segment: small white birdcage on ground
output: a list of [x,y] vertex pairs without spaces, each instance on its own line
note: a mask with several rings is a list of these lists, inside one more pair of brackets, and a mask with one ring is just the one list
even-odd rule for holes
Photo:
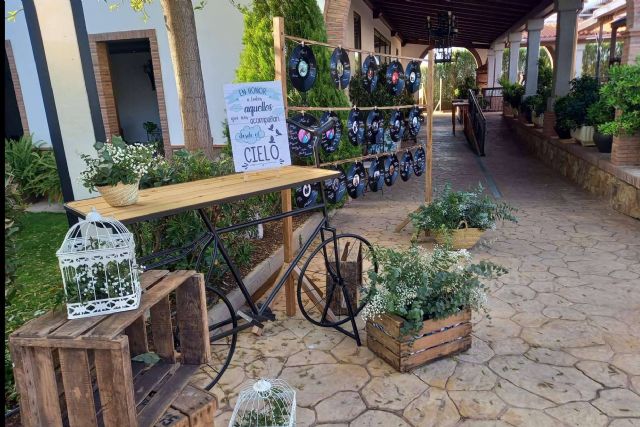
[[295,392],[285,381],[277,379],[261,379],[250,387],[241,391],[228,427],[295,427],[296,401]]
[[85,220],[81,220],[70,228],[61,247],[56,253],[62,275],[67,305],[68,318],[72,319],[114,313],[138,308],[140,301],[141,291],[138,268],[135,258],[135,245],[133,236],[122,223],[112,218],[104,218],[93,209],[87,216]]

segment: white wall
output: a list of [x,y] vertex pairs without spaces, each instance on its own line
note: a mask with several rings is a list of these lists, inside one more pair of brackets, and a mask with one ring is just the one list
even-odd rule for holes
[[[39,81],[37,75],[36,66],[34,56],[31,48],[31,44],[24,13],[19,12],[15,22],[5,22],[5,40],[9,40],[11,43],[20,82],[30,132],[33,134],[35,140],[41,140],[50,145],[50,136]],[[22,2],[19,0],[5,0],[5,16],[7,11],[12,11],[22,9]]]
[[[345,46],[352,48],[354,47],[354,12],[359,14],[361,18],[361,48],[366,51],[374,52],[374,34],[373,30],[374,26],[372,12],[370,8],[365,4],[363,0],[352,0],[347,21],[345,32]],[[355,61],[354,53],[350,53],[350,59],[352,63]],[[362,53],[361,58],[361,62],[367,55]]]
[[159,126],[160,122],[156,91],[152,90],[150,79],[144,71],[144,66],[151,57],[149,52],[138,52],[136,53],[128,53],[110,54],[110,60],[113,88],[117,105],[119,120],[124,138],[129,142],[147,142],[147,135],[142,123],[150,121]]

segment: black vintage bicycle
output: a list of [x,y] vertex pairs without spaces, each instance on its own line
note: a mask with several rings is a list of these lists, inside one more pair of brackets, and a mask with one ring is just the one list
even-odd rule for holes
[[[209,373],[211,381],[205,388],[210,389],[217,383],[231,362],[236,346],[239,332],[255,326],[261,328],[265,322],[275,319],[270,307],[288,279],[293,276],[297,284],[297,300],[301,312],[307,320],[318,326],[334,328],[354,339],[358,347],[361,343],[355,319],[366,303],[364,291],[368,286],[368,278],[365,271],[372,268],[377,272],[377,263],[373,255],[372,246],[367,240],[356,234],[340,234],[330,225],[325,197],[325,183],[320,181],[319,203],[292,211],[222,228],[215,228],[203,210],[198,211],[207,231],[202,239],[194,243],[202,247],[196,261],[198,269],[205,258],[205,252],[212,248],[212,260],[221,258],[242,294],[242,309],[236,310],[223,289],[208,284],[215,267],[213,261],[206,277],[208,300],[217,302],[209,310],[209,326],[212,355]],[[322,210],[322,218],[308,238],[301,245],[297,254],[261,304],[255,303],[221,238],[224,234],[312,211]],[[292,120],[287,120],[308,134],[312,141],[316,167],[320,164],[318,148],[323,135],[335,125],[335,118],[330,117],[318,126],[309,127]],[[159,264],[145,264],[145,269],[156,268]],[[166,264],[166,257],[161,264]],[[184,250],[194,250],[190,247]]]

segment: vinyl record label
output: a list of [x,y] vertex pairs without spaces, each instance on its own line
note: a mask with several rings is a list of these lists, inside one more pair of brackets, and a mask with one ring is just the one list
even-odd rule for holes
[[410,151],[406,151],[403,155],[400,162],[400,176],[403,181],[407,182],[413,173],[414,173],[413,168],[413,157]]
[[402,140],[404,133],[404,118],[403,114],[400,110],[396,110],[391,113],[389,120],[389,134],[392,141],[397,142]]
[[341,89],[347,88],[350,82],[351,75],[349,55],[343,48],[336,48],[333,52],[330,59],[330,72],[331,78],[336,88]]
[[380,190],[384,187],[384,157],[372,161],[369,167],[368,174],[368,181],[369,187],[371,191],[376,192]]
[[413,107],[410,111],[408,116],[409,120],[409,131],[412,136],[417,136],[421,128],[421,125],[423,121],[423,116],[422,118],[421,110],[417,107]]
[[368,55],[365,59],[362,66],[362,71],[364,78],[363,80],[365,89],[370,93],[374,92],[377,86],[378,80],[378,64],[377,60],[374,56]]
[[337,170],[340,172],[339,176],[334,178],[328,179],[324,181],[325,197],[329,203],[336,203],[342,200],[345,195],[347,191],[347,178],[345,173],[343,169],[339,166],[338,166],[328,168],[330,169]]
[[387,84],[387,88],[388,92],[394,96],[401,94],[404,89],[405,83],[405,76],[403,67],[401,63],[397,61],[393,61],[388,65],[386,75]]
[[357,162],[352,164],[348,170],[346,175],[347,187],[347,192],[351,198],[355,199],[362,195],[364,192],[367,181],[366,180],[366,175],[364,167],[361,162]]
[[293,86],[300,92],[305,92],[311,89],[316,80],[317,74],[317,66],[315,57],[312,50],[309,46],[300,44],[294,48],[289,60],[288,67],[289,76]]
[[364,114],[358,108],[354,108],[350,111],[347,124],[348,128],[348,138],[352,145],[357,146],[364,144],[365,140],[365,129]]
[[[313,155],[313,139],[312,134],[289,122],[288,127],[288,137],[291,151],[298,157],[305,157]],[[313,116],[309,114],[298,114],[292,119],[308,127],[316,125],[317,119]]]
[[366,133],[367,137],[367,142],[371,144],[375,144],[381,142],[378,135],[381,134],[383,135],[383,118],[381,113],[377,110],[371,110],[367,118],[367,129]]
[[405,80],[407,91],[410,93],[415,93],[419,89],[421,82],[421,74],[420,67],[421,63],[418,61],[411,61],[407,66],[405,74]]

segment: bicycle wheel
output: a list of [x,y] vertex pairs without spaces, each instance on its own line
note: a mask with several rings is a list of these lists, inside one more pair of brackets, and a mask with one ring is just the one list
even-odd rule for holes
[[231,333],[232,328],[237,328],[238,324],[233,307],[222,291],[207,285],[207,299],[217,301],[209,311],[209,330],[211,350],[211,361],[206,364],[211,370],[205,369],[205,372],[211,376],[212,380],[204,389],[210,390],[219,380],[231,362],[237,341],[237,332]]
[[305,318],[314,324],[325,327],[341,325],[350,320],[358,314],[366,303],[364,291],[368,289],[369,281],[367,271],[372,268],[377,272],[378,265],[373,256],[372,245],[362,237],[352,234],[339,234],[324,241],[309,255],[298,275],[297,294],[299,307]]

